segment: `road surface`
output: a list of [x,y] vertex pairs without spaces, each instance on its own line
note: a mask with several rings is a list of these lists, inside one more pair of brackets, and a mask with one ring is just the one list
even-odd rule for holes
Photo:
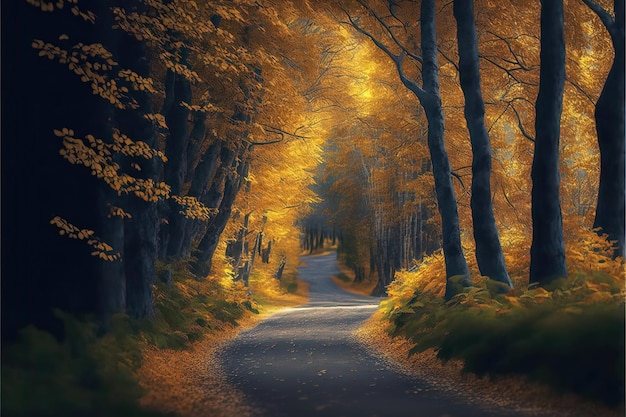
[[253,329],[243,332],[226,346],[220,355],[221,364],[227,375],[228,381],[244,393],[247,402],[256,410],[259,417],[467,417],[523,416],[523,414],[502,410],[483,408],[437,390],[424,381],[397,373],[355,340],[353,333],[376,309],[380,299],[350,294],[337,287],[329,277],[337,272],[335,253],[326,255],[303,257],[306,266],[300,267],[300,278],[310,284],[310,301],[306,305],[283,310],[265,320]]

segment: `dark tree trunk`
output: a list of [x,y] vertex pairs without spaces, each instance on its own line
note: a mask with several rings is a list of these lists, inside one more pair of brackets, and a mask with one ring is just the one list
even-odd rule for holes
[[223,196],[219,205],[217,214],[211,219],[204,235],[197,248],[194,252],[195,260],[191,263],[192,271],[197,277],[202,278],[208,275],[211,271],[212,263],[212,259],[218,244],[219,238],[229,219],[232,211],[232,207],[236,194],[234,189],[236,185],[231,175],[225,179]]
[[531,248],[530,283],[548,284],[554,280],[568,275],[566,263],[562,227],[562,217],[559,196],[560,177],[559,172],[559,154],[560,122],[565,75],[565,49],[562,0],[542,0],[541,17],[540,85],[536,104],[536,135],[534,155],[531,174],[533,184],[532,197],[533,238]]
[[[235,156],[235,152],[230,149],[223,141],[216,140],[207,150],[204,154],[195,171],[191,186],[188,195],[195,197],[207,207],[217,209],[222,197],[223,188],[226,171],[233,163]],[[205,232],[204,222],[196,220],[186,222],[186,225],[181,251],[182,257],[187,257],[191,253],[194,240]]]
[[282,280],[282,276],[283,274],[284,268],[286,265],[286,259],[284,256],[281,260],[281,262],[275,276],[278,281]]
[[[235,199],[244,179],[248,173],[248,162],[240,162],[235,173],[228,173],[228,168],[225,168],[224,172],[226,176],[217,215],[211,219],[208,227],[194,254],[196,259],[192,263],[192,270],[195,275],[199,277],[203,277],[209,274],[211,270],[212,259],[219,242],[219,239],[230,217]],[[247,150],[243,149],[240,152],[240,157],[243,158]]]
[[484,121],[484,103],[481,90],[478,50],[473,0],[454,0],[453,6],[457,27],[460,83],[465,97],[465,104],[464,111],[472,147],[472,185],[471,204],[474,236],[476,248],[476,258],[481,275],[486,276],[512,287],[512,283],[507,272],[498,232],[493,212],[490,182],[492,161],[491,154],[490,139]]
[[203,194],[216,175],[219,167],[220,156],[226,145],[222,140],[215,139],[203,154],[193,173],[192,182],[189,190],[188,195],[198,198]]
[[[153,317],[154,313],[153,298],[153,285],[156,273],[155,266],[157,255],[157,238],[159,221],[156,202],[147,202],[136,197],[128,196],[128,210],[132,217],[124,220],[125,230],[124,258],[123,260],[126,278],[126,290],[127,312],[133,318]],[[132,91],[131,96],[136,102],[139,108],[118,111],[118,123],[121,130],[134,140],[144,142],[151,147],[155,146],[156,137],[153,125],[143,116],[152,112],[152,95],[144,91]],[[125,34],[120,41],[120,64],[144,77],[150,77],[150,64],[145,43]],[[155,158],[148,160],[137,161],[142,170],[134,175],[146,179],[158,180],[160,162]]]
[[[181,195],[183,187],[186,171],[187,157],[187,148],[189,140],[188,121],[189,113],[189,109],[182,105],[183,102],[190,105],[192,98],[191,83],[181,75],[176,74],[168,70],[166,78],[166,85],[171,85],[173,97],[171,103],[168,108],[163,109],[166,122],[169,128],[169,133],[166,144],[166,154],[168,161],[165,165],[165,180],[171,187],[172,194]],[[170,101],[169,96],[166,101]]]
[[[208,186],[216,176],[220,164],[219,163],[220,151],[225,142],[217,140],[215,140],[204,153],[201,158],[192,174],[192,180],[190,188],[187,195],[195,198],[204,203],[203,196],[206,192]],[[198,220],[188,219],[181,216],[170,226],[168,247],[171,252],[170,256],[177,258],[183,258],[190,255],[194,233]]]
[[270,256],[271,254],[272,242],[271,239],[268,243],[266,248],[262,249],[261,254],[261,258],[263,263],[269,264]]
[[130,211],[134,217],[126,220],[125,247],[125,261],[127,305],[127,313],[132,317],[137,318],[154,317],[153,292],[153,286],[156,274],[155,265],[157,250],[156,244],[158,232],[158,214],[156,204],[137,200]]
[[[109,330],[111,315],[118,313],[125,312],[127,304],[125,265],[127,255],[125,251],[125,233],[124,221],[121,217],[111,216],[111,206],[122,206],[122,200],[112,188],[104,182],[99,182],[97,213],[99,220],[99,227],[98,234],[103,241],[112,247],[115,252],[120,255],[120,259],[112,261],[98,259],[99,275],[98,280],[99,302],[98,311],[101,330]],[[123,61],[123,44],[121,40],[127,36],[114,32],[111,28],[113,21],[108,5],[100,4],[94,11],[99,17],[95,27],[99,34],[100,40],[120,60],[120,64],[123,68],[127,63]],[[95,135],[107,143],[113,143],[113,130],[115,122],[119,127],[116,111],[106,100],[98,99],[97,110],[92,110],[94,115],[98,115],[91,122],[96,130]],[[123,158],[119,155],[114,155],[115,163],[123,163]]]
[[387,50],[387,54],[394,59],[403,84],[414,93],[419,100],[425,112],[428,125],[428,133],[427,138],[435,184],[435,191],[438,204],[438,209],[442,219],[442,243],[446,269],[446,287],[445,298],[450,299],[464,287],[472,285],[468,267],[462,250],[456,197],[452,181],[450,165],[444,141],[444,121],[440,93],[435,16],[435,0],[422,0],[420,10],[423,89],[405,77],[402,68],[402,61],[404,54],[398,56],[394,55]]
[[203,111],[194,111],[193,114],[194,123],[192,128],[186,153],[187,157],[185,181],[191,181],[194,175],[194,172],[199,162],[198,157],[204,142],[207,131],[206,122],[207,114]]
[[109,218],[111,202],[116,200],[117,196],[107,184],[100,184],[99,196],[97,205],[100,219],[100,238],[120,254],[123,258],[113,261],[98,259],[98,315],[101,328],[106,331],[110,328],[110,319],[113,314],[125,312],[126,308],[126,292],[125,263],[126,257],[124,243],[125,239],[124,230],[124,219],[116,216]]
[[[168,70],[166,77],[166,94],[173,98],[166,97],[163,111],[169,130],[165,152],[168,159],[164,171],[165,180],[170,187],[173,195],[182,195],[185,176],[187,172],[187,148],[189,141],[188,119],[190,110],[181,103],[191,104],[192,94],[190,81],[183,76]],[[171,258],[178,258],[180,251],[185,228],[185,217],[179,213],[180,209],[178,205],[174,200],[170,200],[168,205],[169,210],[168,225],[162,229],[162,241],[167,243],[166,257]]]
[[354,282],[357,283],[363,282],[365,279],[365,268],[362,266],[356,266],[353,268],[355,275]]
[[594,224],[594,228],[601,228],[600,233],[607,233],[610,240],[616,241],[616,249],[613,256],[624,256],[625,208],[625,97],[624,91],[625,87],[624,20],[624,0],[614,0],[615,17],[614,21],[604,10],[597,7],[592,8],[601,18],[610,34],[615,54],[614,60],[595,108],[596,127],[601,159],[598,197]]

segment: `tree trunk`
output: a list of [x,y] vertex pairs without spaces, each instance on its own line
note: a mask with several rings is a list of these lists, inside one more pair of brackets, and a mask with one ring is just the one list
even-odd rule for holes
[[269,264],[270,256],[271,254],[272,242],[271,239],[268,243],[266,248],[264,249],[262,249],[261,258],[263,263]]
[[[169,134],[167,138],[165,152],[168,159],[164,171],[165,180],[171,188],[171,194],[181,196],[183,192],[184,179],[187,172],[187,147],[189,142],[188,119],[190,111],[180,103],[190,104],[192,99],[191,83],[183,76],[168,70],[166,77],[166,85],[171,87],[166,90],[166,94],[172,95],[172,99],[166,97],[163,113],[169,129]],[[179,258],[186,222],[184,216],[179,213],[179,205],[173,199],[168,202],[168,225],[162,229],[162,241],[167,243],[166,258]]]
[[[209,274],[211,270],[211,263],[221,235],[230,217],[235,199],[244,179],[248,173],[248,162],[240,162],[235,173],[230,173],[226,174],[223,193],[219,206],[217,215],[211,220],[203,238],[199,244],[195,254],[196,258],[192,265],[192,270],[195,275],[199,277],[203,277]],[[247,150],[243,149],[239,152],[242,159]]]
[[610,34],[615,54],[614,60],[595,108],[596,127],[601,159],[598,197],[594,224],[594,228],[601,228],[600,233],[607,233],[610,240],[616,241],[616,249],[613,256],[625,256],[624,240],[625,224],[625,117],[625,90],[624,23],[624,0],[615,0],[614,7],[616,19],[609,23],[603,20]]
[[219,238],[229,219],[232,211],[232,206],[236,193],[234,190],[235,186],[235,182],[232,176],[228,176],[225,180],[222,198],[218,208],[218,212],[210,221],[206,231],[196,250],[194,252],[195,260],[191,263],[192,271],[197,277],[202,278],[208,275],[211,271],[212,263],[212,259],[218,244]]
[[[144,201],[133,195],[126,198],[128,202],[128,210],[132,217],[124,220],[125,235],[123,260],[126,278],[126,290],[127,312],[133,318],[153,317],[154,313],[153,298],[153,286],[156,274],[155,265],[157,257],[157,240],[159,221],[156,203]],[[152,95],[144,91],[131,91],[131,95],[138,105],[138,108],[118,111],[118,122],[120,130],[136,141],[141,141],[152,147],[156,146],[156,138],[153,124],[143,116],[152,112]],[[145,42],[139,41],[133,36],[124,35],[120,43],[120,64],[144,77],[150,77],[150,66]],[[136,161],[142,170],[134,175],[146,179],[158,180],[160,163],[156,157],[149,160]]]
[[206,123],[207,115],[205,111],[195,111],[191,114],[193,115],[194,124],[189,136],[189,141],[186,153],[187,155],[185,182],[192,180],[197,166],[199,162],[198,157],[204,142],[207,131]]
[[542,0],[541,17],[540,85],[536,104],[536,121],[535,125],[536,135],[534,155],[531,174],[533,184],[532,197],[533,238],[531,247],[530,282],[544,285],[568,275],[566,263],[562,227],[562,217],[559,196],[560,177],[559,172],[559,154],[560,122],[565,75],[565,49],[562,0]]
[[101,231],[98,236],[122,255],[121,259],[113,261],[98,259],[98,314],[101,328],[107,332],[110,327],[110,321],[113,314],[125,312],[126,308],[126,290],[124,240],[124,219],[116,216],[109,218],[110,203],[116,199],[117,195],[105,184],[101,184],[98,196],[98,205]]
[[[98,308],[101,330],[108,331],[110,327],[110,321],[113,314],[126,312],[127,304],[125,265],[126,260],[125,245],[125,230],[123,218],[110,215],[111,207],[121,205],[122,198],[106,183],[102,182],[98,185],[98,195],[97,214],[100,228],[97,232],[102,240],[109,245],[120,255],[120,259],[112,261],[98,259],[99,276],[98,295],[99,304]],[[115,55],[119,53],[120,65],[124,66],[128,63],[122,61],[124,50],[123,40],[129,35],[117,33],[111,29],[113,19],[108,5],[100,4],[94,11],[99,17],[94,28],[100,36],[98,40],[108,47],[111,53]],[[116,118],[117,114],[114,108],[107,102],[99,98],[98,103],[92,110],[91,123],[96,130],[94,134],[105,142],[110,144],[114,142],[113,135],[113,129],[119,122]],[[116,163],[123,163],[123,157],[117,153],[114,157]]]
[[439,213],[442,219],[442,243],[446,268],[446,287],[445,298],[450,300],[462,287],[471,285],[471,280],[461,244],[459,220],[458,215],[456,197],[452,182],[450,165],[444,142],[444,121],[441,102],[438,74],[438,56],[435,20],[435,0],[423,0],[421,4],[420,18],[421,26],[421,41],[423,65],[422,64],[423,93],[416,94],[426,114],[428,126],[427,140],[430,153]]
[[286,259],[284,256],[281,260],[281,262],[275,276],[278,281],[280,281],[282,278],[283,272],[286,265]]
[[[232,165],[235,157],[235,152],[229,149],[224,141],[216,140],[205,152],[195,171],[188,195],[195,197],[203,204],[207,207],[217,209],[222,197],[225,170]],[[205,229],[202,222],[198,220],[186,221],[186,224],[181,251],[181,256],[186,257],[190,255],[194,241],[198,236]]]
[[481,275],[486,276],[512,287],[512,283],[506,268],[492,206],[490,181],[492,160],[491,154],[490,139],[484,121],[484,103],[481,90],[478,50],[473,0],[454,0],[453,6],[457,27],[460,83],[464,94],[465,100],[464,112],[471,141],[473,158],[472,167],[471,205],[474,237],[476,248],[476,258]]

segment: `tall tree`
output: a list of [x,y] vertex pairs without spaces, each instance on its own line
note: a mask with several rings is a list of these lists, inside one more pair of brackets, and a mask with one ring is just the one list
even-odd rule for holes
[[559,190],[560,182],[559,161],[560,121],[562,110],[562,103],[565,79],[565,50],[563,0],[542,0],[540,23],[541,27],[540,74],[539,90],[536,102],[536,114],[535,125],[536,137],[531,175],[532,179],[532,205],[531,212],[533,224],[533,235],[531,248],[530,283],[546,284],[568,275],[565,254]]
[[512,283],[507,272],[498,232],[493,211],[491,188],[491,148],[490,139],[485,124],[485,107],[481,90],[478,47],[474,14],[474,0],[454,0],[453,6],[454,16],[457,23],[457,41],[458,45],[460,82],[465,98],[464,112],[472,147],[472,170],[471,203],[474,236],[476,248],[476,258],[481,274],[511,287]]
[[[156,202],[130,196],[127,203],[128,211],[131,216],[124,219],[124,255],[123,264],[125,269],[126,287],[126,311],[131,317],[138,318],[154,316],[153,297],[153,287],[155,275],[155,263],[157,256],[157,240],[159,221]],[[117,118],[120,129],[136,140],[140,141],[153,148],[157,147],[155,126],[145,117],[153,112],[153,94],[144,90],[132,90],[130,94],[135,104],[132,108],[117,111]],[[137,38],[129,33],[123,33],[119,40],[119,63],[141,77],[150,78],[150,61],[145,41]],[[136,162],[138,168],[137,177],[146,180],[158,181],[160,162],[158,158],[153,157]],[[141,1],[135,0],[125,4],[127,13],[142,12],[146,8]]]
[[597,135],[601,158],[600,179],[594,227],[601,228],[600,233],[607,233],[610,240],[616,241],[616,246],[615,256],[625,256],[624,242],[625,224],[625,94],[625,56],[624,52],[625,42],[625,19],[624,0],[615,0],[613,9],[614,17],[606,10],[593,0],[583,0],[586,5],[596,13],[609,33],[614,51],[614,60],[595,108],[595,115]]
[[[420,8],[420,41],[422,56],[418,57],[399,44],[400,52],[396,54],[369,32],[361,27],[355,19],[348,15],[351,24],[356,30],[370,38],[372,42],[393,60],[402,83],[416,96],[424,110],[428,124],[428,133],[427,138],[432,164],[438,208],[442,221],[442,243],[446,267],[446,289],[445,298],[449,299],[459,290],[451,278],[455,277],[461,286],[471,285],[468,266],[462,250],[456,195],[453,185],[450,165],[444,141],[444,120],[440,92],[438,54],[434,0],[422,0]],[[421,62],[422,87],[404,74],[403,62],[407,54],[414,62]],[[398,44],[390,26],[370,7],[363,1],[358,0],[389,34],[397,45]]]

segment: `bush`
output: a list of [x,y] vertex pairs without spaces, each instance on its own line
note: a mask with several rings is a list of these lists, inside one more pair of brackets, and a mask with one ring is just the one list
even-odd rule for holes
[[254,309],[240,288],[224,289],[214,280],[194,281],[184,269],[183,262],[176,265],[160,265],[160,269],[171,268],[172,281],[155,284],[155,317],[137,322],[122,314],[113,316],[109,333],[98,336],[95,319],[80,320],[68,314],[55,312],[64,324],[64,336],[61,341],[48,333],[31,326],[23,329],[17,342],[2,348],[2,415],[11,417],[30,416],[50,417],[55,416],[107,417],[113,415],[124,417],[160,416],[164,415],[139,407],[139,399],[143,394],[136,377],[142,358],[142,351],[148,345],[170,349],[182,349],[199,340],[208,332],[221,329],[226,325],[236,325],[236,321],[244,315],[247,309]]
[[63,341],[58,340],[50,334],[30,326],[23,329],[18,342],[2,349],[2,407],[4,416],[108,416],[112,415],[127,416],[157,416],[161,414],[142,409],[137,405],[142,392],[134,376],[134,371],[141,362],[141,340],[131,331],[129,319],[122,315],[114,317],[111,332],[103,337],[96,337],[96,326],[91,322],[78,320],[69,315],[57,312],[57,316],[64,321],[65,337]]
[[405,288],[402,301],[392,299],[386,304],[387,317],[392,324],[390,331],[392,336],[403,335],[415,342],[411,354],[435,347],[438,357],[445,361],[455,358],[463,360],[465,371],[481,375],[514,374],[525,375],[532,380],[546,383],[558,392],[571,392],[614,406],[624,402],[624,331],[625,327],[623,283],[606,274],[598,273],[587,275],[579,273],[554,285],[550,291],[538,288],[501,295],[491,294],[488,278],[479,279],[475,287],[469,288],[446,303],[438,296],[418,290],[407,301]]

